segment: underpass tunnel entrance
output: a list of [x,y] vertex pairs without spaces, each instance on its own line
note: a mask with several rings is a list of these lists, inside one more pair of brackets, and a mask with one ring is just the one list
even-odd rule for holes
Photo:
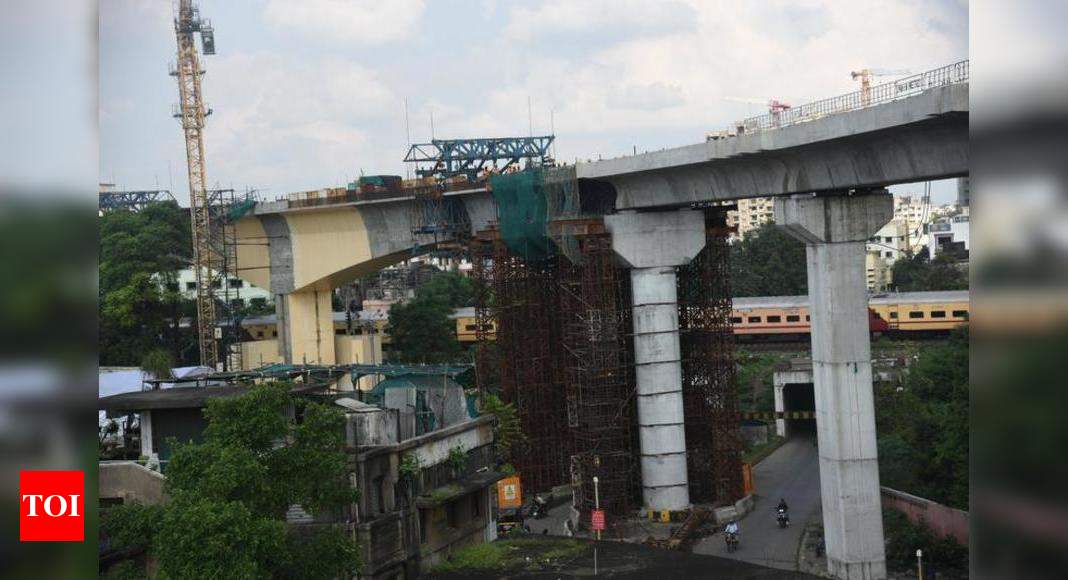
[[784,385],[782,397],[785,428],[785,436],[790,437],[800,436],[805,437],[815,437],[816,430],[814,387],[812,383],[793,383]]

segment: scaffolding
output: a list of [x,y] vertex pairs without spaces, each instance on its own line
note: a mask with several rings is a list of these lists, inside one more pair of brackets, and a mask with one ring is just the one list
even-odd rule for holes
[[604,232],[603,223],[598,219],[585,224],[588,234],[572,236],[577,259],[561,266],[558,284],[560,289],[559,314],[563,326],[562,345],[567,418],[573,444],[570,466],[575,506],[580,512],[580,522],[587,524],[595,504],[594,477],[598,477],[600,508],[612,514],[623,514],[630,510],[635,490],[634,442],[632,429],[634,384],[631,352],[629,299],[626,272],[617,265],[609,235]]
[[706,224],[706,246],[690,264],[680,267],[678,273],[678,290],[680,341],[683,373],[683,397],[690,497],[693,502],[720,504],[732,503],[742,497],[743,492],[738,405],[734,385],[734,344],[730,321],[731,302],[725,210],[712,207],[705,210]]
[[524,488],[537,493],[567,482],[571,443],[566,414],[561,412],[565,405],[565,394],[558,370],[560,334],[559,317],[555,315],[557,260],[529,261],[512,252],[501,239],[492,241],[492,270],[490,274],[493,291],[492,313],[497,322],[496,343],[502,354],[499,358],[500,394],[503,401],[514,404],[526,441],[513,455],[515,466],[522,479]]

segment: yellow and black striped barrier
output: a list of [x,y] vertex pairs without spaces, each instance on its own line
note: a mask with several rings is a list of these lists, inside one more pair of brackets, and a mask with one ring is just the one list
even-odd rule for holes
[[787,419],[815,419],[816,415],[814,411],[790,411],[786,412],[757,412],[741,413],[741,418],[745,420],[764,420]]

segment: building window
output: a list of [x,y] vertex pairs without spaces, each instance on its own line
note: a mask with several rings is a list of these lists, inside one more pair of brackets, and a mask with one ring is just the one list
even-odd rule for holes
[[781,321],[781,316],[768,316],[767,318],[767,322],[770,323],[780,323]]
[[166,286],[167,290],[171,292],[178,292],[179,290],[179,284],[176,282],[170,282],[172,283],[167,283]]
[[789,322],[798,322],[801,320],[800,319],[799,315],[787,315],[786,319],[788,323]]
[[910,312],[909,313],[909,318],[912,319],[916,319],[923,318],[925,314],[921,311],[912,311]]
[[884,243],[886,243],[888,244],[893,242],[893,238],[891,237],[884,237]]
[[451,528],[459,528],[459,518],[458,501],[452,501],[446,505],[446,512],[447,526]]
[[475,324],[467,324],[469,325],[465,325],[465,330],[468,331],[473,331],[477,330],[477,325]]
[[811,316],[807,315],[805,317],[806,322],[809,322],[810,321],[810,317]]
[[221,287],[221,281],[219,280],[216,280],[212,281],[211,285],[213,289],[220,289]]
[[892,258],[893,256],[893,255],[892,251],[885,251],[884,254],[885,258]]
[[186,289],[190,291],[192,291],[196,290],[196,283],[194,282],[186,282]]
[[276,331],[272,331],[272,338],[277,338],[277,331],[275,330]]
[[429,510],[421,509],[419,511],[419,521],[420,543],[424,545],[427,541],[428,536],[427,531],[428,522],[427,521],[429,516],[428,511]]
[[889,317],[892,319],[897,319],[898,317],[898,312],[894,311],[893,311],[889,313]]
[[748,322],[751,323],[760,323],[761,321],[761,317],[748,317]]
[[344,328],[336,328],[335,331],[335,335],[340,335],[342,336],[346,334],[346,329]]
[[231,288],[240,288],[244,287],[243,281],[239,279],[228,279],[228,286]]
[[264,337],[264,333],[261,329],[261,331],[257,331],[257,338],[262,338]]
[[945,318],[946,316],[946,312],[944,311],[931,311],[931,314],[930,312],[932,318]]
[[471,502],[471,516],[472,520],[476,520],[480,519],[482,515],[481,510],[483,491],[478,491],[470,494]]
[[954,310],[952,313],[953,318],[968,319],[968,311],[964,310]]
[[742,317],[731,317],[731,319],[730,320],[732,324],[741,324],[743,321]]

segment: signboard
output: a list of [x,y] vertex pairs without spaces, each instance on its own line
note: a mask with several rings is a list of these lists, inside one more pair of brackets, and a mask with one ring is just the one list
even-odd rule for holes
[[522,503],[522,496],[520,480],[518,476],[512,476],[498,481],[497,485],[498,499],[498,508],[502,509],[517,508],[521,507]]
[[603,510],[596,509],[591,511],[591,527],[593,531],[601,531],[605,530],[605,514]]

